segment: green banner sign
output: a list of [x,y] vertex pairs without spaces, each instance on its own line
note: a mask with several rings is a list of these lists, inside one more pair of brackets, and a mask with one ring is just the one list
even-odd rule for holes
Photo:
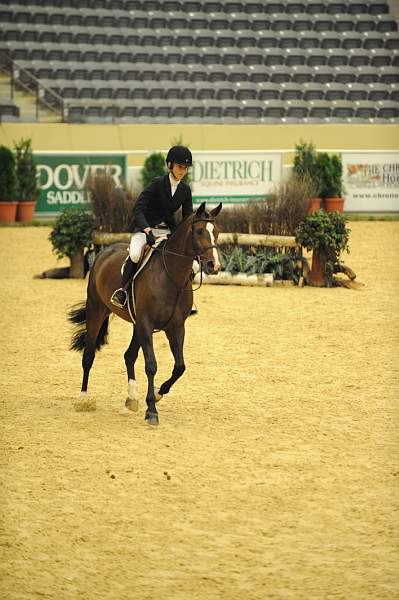
[[90,174],[94,175],[99,172],[109,172],[119,187],[126,178],[126,154],[76,154],[72,153],[58,154],[35,153],[34,157],[37,164],[38,181],[41,191],[36,207],[36,216],[54,216],[66,207],[88,208],[88,201],[85,188]]

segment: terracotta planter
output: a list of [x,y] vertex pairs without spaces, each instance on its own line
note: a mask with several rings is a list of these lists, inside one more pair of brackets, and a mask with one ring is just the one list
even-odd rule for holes
[[340,213],[343,213],[344,202],[344,198],[340,197],[331,197],[325,199],[325,210],[328,212],[334,212],[336,211]]
[[0,201],[0,222],[7,222],[5,223],[15,222],[17,207],[18,203],[14,201],[6,202],[8,201]]
[[32,221],[34,216],[36,201],[18,201],[17,212],[16,217],[17,221],[22,222]]
[[321,206],[321,198],[311,198],[309,202],[308,213],[308,214],[312,214],[320,210]]
[[326,287],[326,259],[325,254],[317,251],[313,251],[312,259],[312,263],[311,267],[310,276],[311,285],[317,287]]

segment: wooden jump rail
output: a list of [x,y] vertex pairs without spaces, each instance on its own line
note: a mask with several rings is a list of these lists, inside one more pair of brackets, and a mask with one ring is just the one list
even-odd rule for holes
[[[281,236],[258,234],[226,233],[220,233],[218,239],[218,244],[232,244],[254,246],[279,247],[296,248],[301,251],[301,246],[296,241],[294,236]],[[93,231],[92,238],[94,244],[101,245],[109,245],[118,242],[124,242],[129,243],[131,238],[132,233],[110,233],[98,231]]]

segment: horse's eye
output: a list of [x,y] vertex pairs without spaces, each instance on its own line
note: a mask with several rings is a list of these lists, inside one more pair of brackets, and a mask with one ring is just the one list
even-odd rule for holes
[[197,229],[196,231],[196,235],[201,236],[203,234],[203,230],[201,229]]

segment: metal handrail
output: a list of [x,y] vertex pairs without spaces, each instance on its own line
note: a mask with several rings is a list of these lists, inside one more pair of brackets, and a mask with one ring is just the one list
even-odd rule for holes
[[[39,110],[40,106],[44,106],[51,111],[59,114],[63,123],[65,120],[66,112],[66,108],[64,99],[50,88],[44,85],[28,71],[15,61],[3,51],[0,54],[0,70],[11,75],[10,88],[10,99],[14,101],[14,91],[17,86],[28,92],[36,94],[36,118],[39,118]],[[59,109],[46,101],[44,97],[45,93],[49,94],[56,102],[59,106]],[[33,83],[33,88],[19,78],[21,73]]]

